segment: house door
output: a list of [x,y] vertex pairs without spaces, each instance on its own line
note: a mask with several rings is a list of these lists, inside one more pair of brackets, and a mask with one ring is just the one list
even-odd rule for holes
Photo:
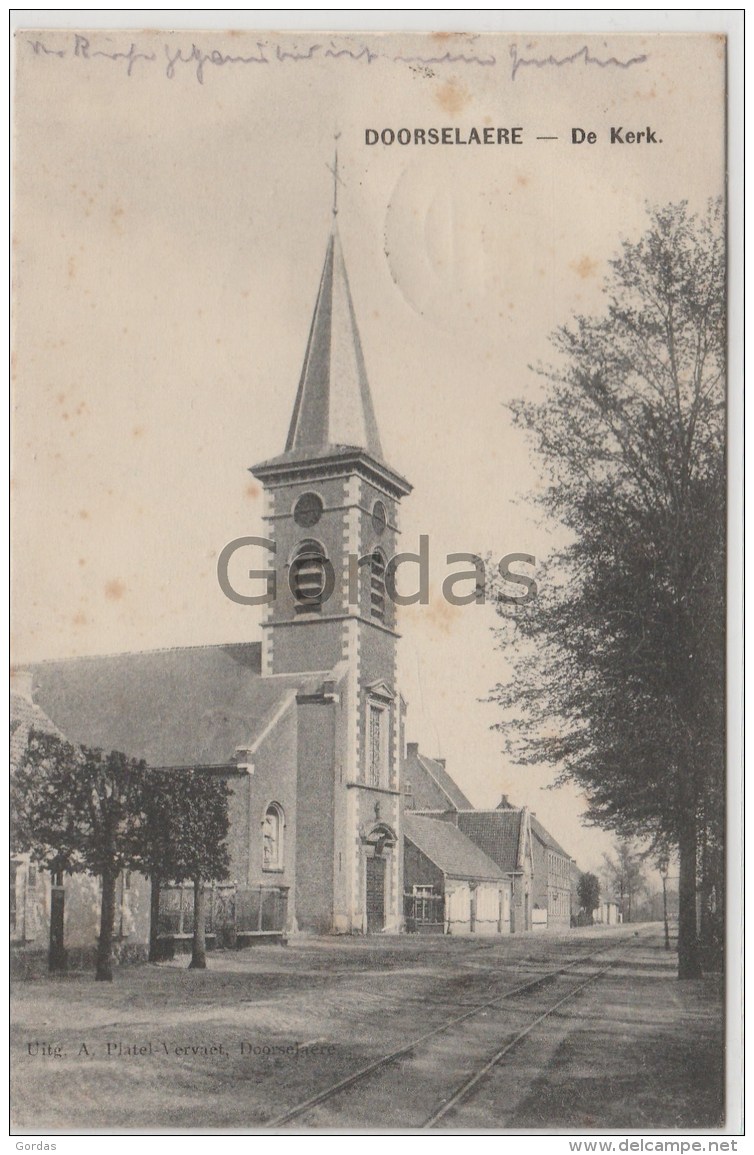
[[385,859],[381,857],[367,857],[366,862],[366,897],[367,933],[372,933],[382,930],[385,924]]

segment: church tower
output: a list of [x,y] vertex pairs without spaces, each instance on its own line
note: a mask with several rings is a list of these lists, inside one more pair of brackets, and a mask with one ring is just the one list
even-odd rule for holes
[[[287,441],[283,454],[251,468],[264,487],[267,534],[276,544],[277,597],[266,609],[262,645],[263,677],[318,671],[332,692],[327,722],[321,709],[305,750],[299,749],[297,820],[297,883],[306,867],[303,854],[319,861],[332,855],[331,928],[344,931],[399,930],[402,918],[400,801],[401,791],[402,701],[397,687],[395,607],[386,591],[386,567],[397,551],[399,501],[412,487],[384,461],[334,209],[333,220]],[[307,766],[328,731],[332,751],[316,773]],[[306,832],[309,813],[320,834]]]

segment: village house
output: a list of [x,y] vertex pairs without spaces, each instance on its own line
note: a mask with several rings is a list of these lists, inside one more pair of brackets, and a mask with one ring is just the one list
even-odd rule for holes
[[[572,860],[534,814],[530,813],[533,853],[533,901],[532,916],[535,927],[555,929],[569,928],[571,923],[571,876]],[[503,795],[497,809],[516,809],[508,800],[507,795]]]
[[[538,819],[525,808],[514,807],[504,794],[495,811],[481,811],[474,808],[450,775],[443,760],[433,759],[420,753],[416,743],[408,743],[405,772],[407,814],[423,815],[454,824],[466,839],[484,852],[509,881],[508,917],[505,921],[506,930],[553,929],[568,929],[571,922],[571,859]],[[407,855],[406,876],[407,895],[419,882],[409,870]]]
[[406,930],[420,932],[495,934],[510,933],[512,879],[454,825],[439,818],[407,811],[404,822],[404,870],[406,882]]

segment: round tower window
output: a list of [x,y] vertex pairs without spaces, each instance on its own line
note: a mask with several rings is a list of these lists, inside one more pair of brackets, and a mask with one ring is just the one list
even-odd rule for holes
[[321,498],[316,493],[305,493],[296,502],[293,513],[295,522],[302,527],[309,528],[317,524],[322,516],[323,506]]
[[387,516],[386,509],[383,503],[379,500],[374,503],[372,514],[372,523],[374,532],[380,535],[384,532],[387,524]]

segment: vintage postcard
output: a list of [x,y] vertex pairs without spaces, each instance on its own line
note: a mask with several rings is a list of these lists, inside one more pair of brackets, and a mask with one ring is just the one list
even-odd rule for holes
[[737,1133],[735,1038],[729,1037],[726,1101],[724,974],[726,911],[741,882],[726,875],[726,39],[723,34],[299,33],[20,28],[15,34],[13,220],[13,656],[11,710],[11,1121],[16,1133],[415,1131]]

